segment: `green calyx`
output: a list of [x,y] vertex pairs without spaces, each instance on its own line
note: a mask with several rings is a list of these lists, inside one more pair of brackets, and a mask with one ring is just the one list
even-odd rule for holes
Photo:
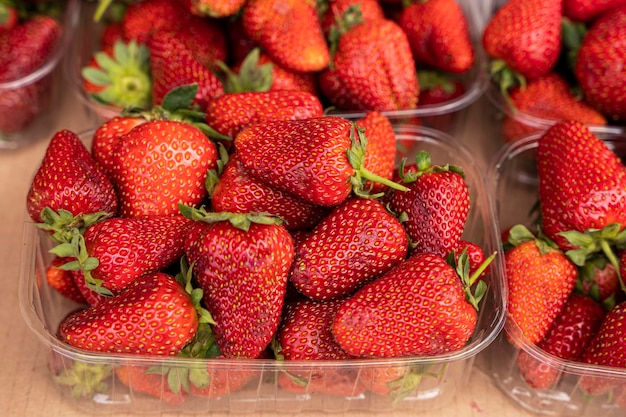
[[430,156],[428,152],[422,150],[417,153],[415,159],[415,165],[417,169],[415,170],[406,171],[406,164],[407,162],[406,157],[402,159],[398,167],[398,174],[403,184],[408,184],[413,183],[422,175],[428,173],[449,171],[459,174],[463,179],[465,175],[462,168],[458,166],[448,164],[444,165],[433,165]]
[[526,85],[526,80],[524,76],[517,72],[512,70],[503,59],[492,59],[489,64],[489,75],[491,79],[499,89],[502,95],[508,99],[509,99],[509,91],[516,86],[519,86],[524,89]]
[[229,158],[229,154],[225,147],[222,143],[218,142],[217,145],[219,156],[217,161],[217,165],[215,169],[210,169],[207,174],[207,178],[205,180],[205,188],[210,198],[212,196],[220,180],[220,177],[222,173],[224,168],[228,162]]
[[273,82],[273,63],[259,64],[260,52],[260,48],[253,48],[243,60],[239,69],[239,73],[234,73],[223,61],[217,61],[216,65],[223,74],[218,74],[222,81],[224,88],[227,93],[255,92],[262,92],[269,91]]
[[56,212],[49,207],[45,207],[42,211],[41,215],[42,223],[35,223],[36,227],[49,233],[51,238],[58,243],[66,243],[72,240],[76,232],[82,235],[89,226],[101,220],[110,216],[110,213],[102,212],[83,214],[75,216],[70,211],[62,209]]
[[408,188],[401,184],[397,183],[392,180],[377,175],[365,168],[364,164],[366,152],[367,140],[363,128],[353,123],[351,129],[350,134],[352,146],[347,151],[348,160],[355,171],[354,175],[350,179],[353,191],[357,195],[366,198],[377,198],[383,196],[383,192],[375,194],[371,194],[365,187],[365,182],[370,181],[380,183],[388,186],[393,189],[400,191],[408,191]]
[[195,221],[203,221],[209,223],[214,223],[224,221],[228,221],[235,227],[244,231],[248,231],[252,223],[268,225],[280,225],[284,222],[280,217],[267,213],[244,213],[222,212],[209,212],[202,207],[198,209],[193,207],[180,204],[179,209],[182,215]]
[[456,251],[452,251],[448,256],[447,262],[454,268],[458,276],[460,277],[467,301],[478,311],[480,303],[487,291],[487,286],[485,282],[479,278],[496,257],[497,252],[493,252],[470,276],[470,260],[465,247],[456,259]]
[[417,72],[420,89],[424,91],[432,89],[439,87],[445,92],[449,94],[455,92],[455,86],[450,77],[451,76],[440,71],[432,70],[420,70]]
[[359,4],[353,4],[348,7],[342,16],[336,17],[333,25],[329,28],[328,41],[330,53],[330,58],[329,69],[334,71],[334,59],[338,46],[340,37],[350,30],[363,22],[362,13]]
[[112,375],[113,368],[111,365],[97,364],[91,364],[80,361],[74,361],[70,367],[65,369],[57,376],[55,376],[55,380],[59,385],[71,387],[71,391],[73,399],[91,399],[95,394],[102,393],[106,393],[109,388],[107,381]]
[[94,99],[103,104],[124,108],[129,107],[147,107],[151,104],[152,83],[149,66],[149,52],[148,47],[133,40],[127,43],[118,40],[115,44],[112,58],[106,52],[97,52],[94,57],[99,67],[87,66],[82,69],[81,74],[84,79],[97,86],[104,87],[102,91],[90,94]]

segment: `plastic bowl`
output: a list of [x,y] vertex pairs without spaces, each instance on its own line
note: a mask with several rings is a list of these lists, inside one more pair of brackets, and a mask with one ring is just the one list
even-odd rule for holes
[[[305,410],[324,412],[344,412],[366,410],[378,412],[430,410],[452,404],[457,393],[467,384],[476,356],[496,338],[504,324],[506,299],[503,278],[503,261],[497,255],[486,278],[488,290],[481,303],[476,330],[466,346],[459,351],[440,356],[322,362],[308,361],[281,363],[268,359],[242,360],[200,360],[177,358],[147,358],[128,355],[98,354],[71,347],[55,337],[57,326],[64,316],[79,306],[61,296],[49,286],[44,278],[45,269],[51,260],[51,240],[28,221],[25,225],[19,293],[21,312],[26,322],[46,348],[53,382],[66,401],[87,412],[122,412],[155,413],[174,411],[189,413],[224,412],[282,412],[297,413]],[[96,394],[86,397],[75,397],[59,376],[72,369],[98,368],[168,367],[179,368],[202,366],[228,373],[230,381],[245,373],[251,378],[241,390],[218,398],[190,397],[180,404],[142,394],[123,384],[115,377],[109,377]],[[480,244],[487,254],[501,247],[500,236],[495,222],[493,201],[487,191],[483,171],[466,148],[450,136],[428,128],[401,125],[396,127],[398,140],[415,143],[406,156],[413,159],[418,150],[427,150],[436,164],[452,163],[464,167],[472,202],[464,238]],[[360,382],[363,372],[376,368],[388,369],[393,367],[419,369],[423,374],[420,384],[399,401],[364,390]],[[299,393],[282,388],[279,381],[285,370],[303,377],[305,384]],[[336,395],[316,392],[320,384],[332,386]],[[335,386],[337,371],[342,375],[341,391]],[[88,133],[81,136],[87,141],[92,134]],[[158,376],[164,387],[166,382],[164,377]]]
[[[511,318],[507,317],[504,331],[493,344],[486,349],[477,362],[479,368],[486,370],[498,387],[520,406],[536,413],[547,415],[586,417],[624,417],[626,410],[615,403],[616,396],[606,395],[593,397],[582,392],[578,387],[580,378],[589,376],[609,378],[626,387],[626,369],[597,366],[573,361],[566,361],[544,352],[526,339],[517,325]],[[532,170],[535,165],[535,152],[541,133],[535,133],[505,146],[494,159],[489,169],[492,193],[495,198],[498,227],[503,230],[516,224],[532,225],[533,217],[531,210],[537,200],[538,192],[538,181]],[[517,365],[517,357],[521,352],[525,352],[548,368],[553,368],[561,373],[558,383],[547,389],[535,389],[530,387],[520,375]],[[604,140],[619,156],[626,157],[626,134],[617,134],[603,128],[589,128],[592,132]]]
[[[64,7],[60,20],[63,32],[54,50],[47,61],[38,68],[16,80],[5,82],[0,82],[0,97],[4,103],[8,101],[20,103],[27,103],[22,111],[29,114],[24,120],[0,127],[0,149],[14,149],[36,140],[48,137],[54,128],[59,115],[62,86],[62,76],[57,70],[70,44],[80,13],[81,0],[68,0],[59,3]],[[1,110],[0,118],[10,120],[15,109],[15,105]]]
[[[391,111],[383,111],[385,115],[399,123],[412,123],[434,128],[453,135],[460,131],[465,125],[466,117],[465,110],[482,96],[488,85],[488,78],[486,68],[486,55],[480,43],[486,12],[485,7],[472,0],[457,0],[468,20],[470,32],[475,48],[476,57],[474,67],[469,71],[459,76],[459,80],[464,87],[465,91],[462,95],[439,104],[419,106],[414,109]],[[93,22],[93,5],[86,4],[83,9],[76,37],[71,47],[70,59],[66,61],[67,67],[65,71],[67,82],[73,93],[84,105],[95,123],[107,120],[119,114],[122,109],[104,105],[94,100],[84,91],[80,72],[83,67],[87,65],[93,54],[101,49],[100,42],[100,35],[104,26]],[[365,112],[360,111],[338,110],[329,109],[328,114],[354,118],[363,116]]]

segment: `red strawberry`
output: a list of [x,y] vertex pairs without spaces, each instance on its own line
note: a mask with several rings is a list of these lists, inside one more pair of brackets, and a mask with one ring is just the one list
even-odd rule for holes
[[148,45],[150,50],[150,61],[153,84],[153,92],[152,99],[153,105],[161,105],[167,93],[177,87],[189,84],[197,83],[198,87],[195,102],[201,109],[205,109],[209,101],[224,94],[224,89],[221,81],[212,71],[195,57],[193,51],[179,38],[176,32],[159,31],[152,36]]
[[[481,246],[474,242],[472,242],[461,239],[459,242],[457,247],[454,251],[455,260],[458,262],[461,255],[464,250],[468,257],[469,263],[469,272],[472,276],[483,264],[486,260],[485,254]],[[483,271],[479,277],[481,280],[486,275],[486,271]]]
[[365,283],[384,273],[405,259],[408,248],[408,238],[402,225],[378,200],[353,197],[333,209],[306,237],[297,247],[289,278],[296,288],[307,297],[320,302],[341,297],[350,293]]
[[359,376],[359,381],[369,391],[379,396],[388,397],[394,400],[400,400],[410,393],[415,391],[420,384],[424,376],[419,367],[402,364],[392,364],[385,366],[364,366],[361,370]]
[[109,298],[109,295],[104,295],[100,292],[98,292],[94,289],[90,288],[85,277],[84,273],[79,269],[75,270],[68,270],[76,286],[82,295],[86,302],[86,304],[92,307]]
[[224,135],[235,138],[240,131],[252,124],[272,120],[295,120],[322,117],[324,113],[324,109],[318,97],[310,93],[302,91],[287,91],[280,90],[276,91],[230,93],[217,98],[209,102],[206,111],[206,123],[215,130]]
[[[590,364],[626,369],[626,348],[623,343],[626,337],[626,302],[622,302],[609,311],[605,317],[596,335],[583,355],[582,362]],[[581,376],[579,383],[579,388],[584,392],[591,395],[602,395],[618,385],[614,379],[597,377],[590,374]]]
[[318,394],[347,397],[357,397],[365,394],[365,389],[360,382],[361,376],[356,370],[345,367],[341,367],[331,369],[325,368],[321,374],[314,372],[305,373],[301,371],[303,375],[299,376],[294,375],[285,371],[279,373],[277,382],[279,387],[287,391],[303,395]]
[[537,238],[525,227],[518,225],[510,229],[508,242],[515,246],[505,252],[506,277],[508,285],[508,313],[512,320],[517,324],[524,335],[531,343],[537,344],[544,338],[555,319],[560,313],[575,287],[578,272],[575,265],[568,259],[562,251],[550,245],[547,241]]
[[216,167],[217,159],[217,148],[198,128],[184,122],[155,120],[138,125],[122,137],[113,152],[114,164],[112,176],[120,201],[120,215],[126,217],[137,217],[153,215],[169,215],[178,213],[178,204],[196,205],[203,201],[207,194],[204,184],[208,170]]
[[191,13],[200,16],[206,16],[214,18],[223,18],[235,15],[245,4],[247,0],[184,0],[184,2]]
[[[584,265],[580,268],[578,281],[576,287],[578,292],[587,295],[596,301],[602,303],[608,311],[620,300],[620,296],[624,294],[620,289],[620,284],[618,272],[605,256],[596,256],[587,260]],[[620,272],[621,276],[625,276],[621,265],[626,266],[626,259],[623,254],[619,254],[619,260]]]
[[184,25],[192,14],[177,0],[142,0],[144,1],[134,2],[128,6],[121,22],[124,38],[126,41],[135,40],[139,43],[148,43],[154,33],[162,31],[168,31],[177,29]]
[[[626,226],[626,169],[620,160],[609,147],[580,122],[569,121],[555,124],[539,139],[537,150],[537,160],[538,174],[541,179],[539,187],[539,198],[541,211],[542,229],[546,236],[555,241],[563,250],[580,249],[568,253],[577,265],[583,265],[586,257],[596,251],[603,250],[602,240],[609,243],[620,240],[619,232]],[[619,268],[615,262],[614,267]]]
[[[347,298],[337,312],[333,325],[333,333],[340,346],[350,354],[359,357],[397,357],[415,355],[435,355],[455,351],[464,347],[475,329],[477,315],[475,307],[466,299],[466,294],[461,279],[450,265],[442,258],[433,254],[416,254],[399,264],[382,276],[364,286],[355,293]],[[446,294],[445,300],[441,298],[441,294]],[[408,311],[412,314],[402,313]]]
[[[94,160],[86,147],[75,133],[67,130],[62,130],[55,133],[49,143],[40,166],[36,172],[27,195],[27,209],[30,216],[35,222],[47,223],[48,230],[61,232],[57,240],[63,240],[63,236],[66,232],[65,227],[72,225],[85,227],[103,216],[112,216],[117,213],[118,205],[116,194],[110,181],[102,169]],[[45,208],[50,209],[44,213]]]
[[91,152],[93,157],[102,167],[109,177],[111,175],[114,167],[113,150],[118,143],[120,138],[138,125],[146,122],[146,119],[138,117],[117,116],[102,123],[95,131],[92,140]]
[[328,209],[308,202],[291,194],[266,185],[248,173],[235,152],[230,156],[218,179],[212,179],[218,176],[214,171],[209,172],[210,181],[217,183],[209,187],[215,187],[209,190],[213,210],[218,212],[249,213],[267,213],[280,217],[284,222],[285,228],[289,230],[309,229],[318,223],[321,218],[327,214]]
[[364,181],[377,181],[402,190],[406,188],[371,173],[364,166],[367,141],[364,134],[345,118],[333,116],[300,120],[272,121],[255,124],[243,130],[235,139],[235,147],[240,159],[250,174],[269,185],[296,195],[312,203],[325,206],[331,206],[339,204],[349,196],[352,189],[361,193]]
[[[510,103],[514,108],[511,114],[507,115],[502,125],[503,137],[505,141],[510,142],[524,137],[537,130],[531,123],[525,119],[525,114],[542,120],[555,121],[577,120],[582,123],[592,125],[605,125],[607,122],[605,117],[587,103],[582,101],[573,94],[564,78],[557,73],[551,71],[545,75],[529,81],[523,86],[515,86],[508,92]],[[516,114],[516,111],[520,111],[522,115]]]
[[113,293],[118,293],[124,288],[140,276],[162,270],[176,262],[184,253],[183,241],[187,231],[192,223],[189,219],[179,215],[173,216],[155,216],[140,218],[116,218],[106,219],[89,227],[84,234],[85,247],[89,256],[98,260],[98,266],[90,271],[91,278],[98,284]]
[[119,41],[123,41],[123,30],[121,22],[113,21],[115,22],[105,22],[100,39],[101,50],[106,53],[112,56],[114,52],[114,45]]
[[454,73],[465,73],[473,67],[475,59],[473,46],[470,34],[468,21],[462,9],[455,0],[430,0],[423,2],[413,3],[403,9],[399,19],[399,24],[406,34],[410,44],[412,53],[417,65],[426,65],[441,70]]
[[156,398],[166,404],[173,406],[180,406],[186,402],[188,395],[183,391],[174,393],[165,381],[165,377],[160,373],[153,373],[149,366],[133,365],[126,365],[115,368],[115,375],[120,382],[131,389],[134,393],[142,393]]
[[254,216],[223,213],[208,213],[201,211],[191,211],[188,215],[202,221],[190,229],[185,244],[185,252],[199,285],[204,290],[204,303],[216,324],[212,326],[217,344],[227,358],[256,358],[267,348],[278,327],[285,295],[288,271],[293,258],[293,243],[288,231],[281,225],[269,223],[263,224],[254,222]]
[[563,15],[568,18],[574,21],[585,22],[590,22],[602,15],[615,8],[626,4],[626,0],[563,0]]
[[422,107],[432,105],[439,105],[443,103],[451,101],[462,96],[466,91],[465,87],[461,81],[454,79],[449,76],[438,71],[433,71],[419,70],[418,75],[420,90],[418,101],[418,107]]
[[118,294],[103,301],[93,307],[71,314],[61,322],[59,333],[62,340],[73,346],[91,351],[107,353],[123,353],[141,355],[175,355],[194,337],[198,326],[198,315],[190,296],[181,285],[172,276],[158,272],[140,277]]
[[[598,330],[606,313],[602,306],[587,296],[576,294],[572,294],[564,306],[562,311],[555,319],[546,335],[537,346],[545,352],[563,359],[575,361],[580,359]],[[541,360],[534,357],[527,351],[520,351],[517,362],[521,375],[532,388],[539,389],[546,389],[552,386],[559,378],[560,372],[557,366],[545,363]]]
[[354,110],[394,110],[416,108],[419,91],[419,86],[415,67],[407,37],[400,27],[392,21],[385,19],[365,22],[357,25],[339,35],[337,46],[329,68],[320,73],[319,80],[321,90],[331,103],[341,109]]
[[[364,133],[367,138],[367,151],[365,157],[364,165],[368,170],[381,177],[387,179],[392,179],[395,167],[396,147],[396,138],[394,129],[389,119],[384,115],[377,111],[370,111],[362,118],[356,121],[357,125],[364,129]],[[369,189],[370,185],[372,192],[379,192],[388,189],[388,186],[377,182],[371,182],[364,185]]]
[[336,26],[340,24],[346,12],[350,9],[358,14],[361,21],[366,21],[382,19],[385,17],[381,4],[378,0],[325,0],[317,2],[318,12],[320,16],[320,23],[325,36],[328,37],[332,30],[337,30]]
[[561,24],[562,0],[510,0],[497,10],[488,22],[483,33],[482,42],[484,49],[491,58],[502,61],[497,66],[506,66],[528,79],[540,77],[550,71],[557,62],[561,48]]
[[314,2],[298,0],[248,0],[242,11],[243,26],[247,35],[261,46],[272,59],[284,68],[298,72],[310,72],[322,70],[329,64],[329,49],[322,32]]
[[85,304],[87,303],[80,290],[74,280],[72,271],[62,269],[61,266],[71,261],[73,258],[66,258],[55,256],[50,264],[46,267],[46,280],[49,286],[65,297],[79,304]]
[[[226,35],[220,21],[195,16],[188,19],[176,32],[176,37],[181,40],[191,51],[194,57],[202,64],[207,67],[211,68],[215,67],[217,61],[226,61],[227,57],[227,44]],[[201,38],[202,42],[197,41]]]
[[593,106],[611,119],[626,121],[626,105],[623,98],[626,94],[626,48],[622,40],[626,37],[626,4],[610,11],[595,21],[586,33],[578,51],[574,73],[587,101]]
[[469,193],[462,169],[458,167],[449,165],[441,166],[431,164],[430,156],[427,152],[423,151],[416,156],[416,162],[414,166],[405,168],[401,166],[401,182],[410,189],[406,192],[393,192],[390,201],[390,209],[399,215],[406,213],[407,220],[403,223],[406,229],[410,240],[415,246],[411,253],[433,253],[445,258],[453,250],[457,248],[462,235],[470,208],[470,198]]

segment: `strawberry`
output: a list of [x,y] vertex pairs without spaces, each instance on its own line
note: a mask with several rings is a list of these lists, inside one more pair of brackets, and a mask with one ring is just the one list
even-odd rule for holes
[[104,25],[100,39],[100,46],[102,51],[112,56],[114,53],[114,45],[119,41],[124,41],[122,24],[118,21],[112,21],[104,23]]
[[[626,353],[624,343],[626,336],[625,330],[626,310],[626,302],[622,302],[609,311],[602,322],[600,328],[583,355],[581,361],[587,364],[599,365],[624,369],[626,368]],[[591,395],[602,395],[618,385],[614,379],[594,376],[591,374],[581,376],[579,380],[579,388],[584,392]]]
[[[392,179],[395,166],[396,146],[396,138],[394,129],[389,118],[377,111],[369,111],[363,117],[356,121],[357,126],[362,128],[367,138],[367,152],[365,156],[364,166],[370,171],[379,176],[386,179]],[[388,189],[388,186],[377,182],[368,182],[365,186],[375,193]]]
[[248,173],[235,152],[229,156],[220,175],[214,171],[210,171],[208,180],[211,202],[213,210],[218,212],[249,213],[266,213],[280,217],[284,222],[285,228],[291,231],[311,228],[318,223],[321,218],[327,214],[328,209],[305,201],[291,194],[266,185]]
[[456,249],[460,241],[467,219],[470,207],[470,197],[462,168],[450,165],[432,165],[429,154],[423,150],[417,154],[414,166],[405,167],[401,164],[400,171],[401,182],[410,189],[406,192],[393,192],[390,199],[390,209],[398,215],[406,214],[407,218],[404,224],[409,238],[414,246],[411,253],[433,253],[445,258],[451,251]]
[[259,377],[260,371],[251,368],[248,363],[241,363],[241,365],[232,364],[232,362],[223,365],[218,362],[224,357],[220,356],[215,358],[207,364],[207,369],[205,375],[205,380],[201,381],[202,383],[198,384],[192,380],[189,386],[189,394],[195,397],[210,398],[219,398],[227,396],[240,390],[253,380]]
[[607,122],[606,118],[589,104],[581,100],[573,94],[564,78],[556,72],[551,71],[546,74],[533,80],[529,80],[524,86],[515,86],[508,93],[510,103],[514,108],[511,114],[507,115],[502,126],[503,137],[506,142],[510,142],[528,135],[536,129],[521,116],[515,113],[517,111],[539,119],[545,119],[553,121],[577,120],[582,123],[592,125],[605,125]]
[[86,147],[75,133],[68,130],[60,130],[54,134],[49,143],[42,161],[31,183],[27,196],[27,210],[32,220],[43,224],[39,226],[57,234],[53,235],[58,242],[69,238],[65,235],[67,225],[85,227],[103,217],[116,215],[118,208],[118,201],[112,184],[102,169],[92,157]]
[[626,121],[626,105],[623,98],[626,93],[626,50],[623,40],[626,35],[626,5],[614,9],[602,16],[588,29],[579,48],[574,71],[577,80],[587,101],[610,119]]
[[395,401],[400,400],[410,393],[415,391],[422,381],[423,373],[420,366],[413,366],[402,364],[391,364],[386,366],[366,366],[361,369],[359,376],[359,382],[369,391],[379,396],[388,397]]
[[[462,239],[458,243],[457,248],[453,252],[457,264],[461,255],[464,251],[466,253],[468,258],[469,264],[469,271],[470,275],[474,274],[484,263],[486,261],[486,257],[482,247],[476,243]],[[484,278],[486,274],[485,270],[479,277],[479,279]]]
[[235,138],[235,147],[241,161],[249,173],[269,185],[296,195],[311,203],[326,206],[336,205],[347,199],[353,189],[357,193],[363,193],[363,181],[372,181],[381,182],[400,190],[407,190],[405,187],[375,175],[364,167],[367,140],[364,134],[345,118],[333,116],[300,120],[270,121],[249,126]]
[[544,338],[553,322],[560,313],[570,296],[575,286],[578,273],[576,266],[564,253],[548,241],[535,236],[523,226],[517,224],[509,231],[509,243],[514,246],[505,252],[506,277],[508,285],[508,313],[512,320],[517,324],[524,335],[531,343],[537,344]]
[[112,157],[114,149],[121,137],[140,124],[144,123],[148,120],[139,117],[121,116],[117,116],[100,124],[95,131],[92,140],[91,152],[93,159],[97,161],[107,174],[110,177],[114,167],[114,161]]
[[340,33],[333,48],[334,52],[329,68],[321,72],[319,76],[320,89],[332,104],[340,109],[355,110],[395,110],[416,108],[419,91],[419,86],[414,62],[407,37],[399,25],[390,20],[384,19],[360,23]]
[[382,6],[378,0],[323,0],[317,2],[318,14],[320,17],[320,22],[324,34],[327,38],[332,30],[336,30],[336,26],[341,23],[344,15],[349,9],[358,14],[359,20],[364,21],[376,20],[385,18]]
[[[568,299],[561,312],[555,319],[546,335],[537,346],[545,352],[566,360],[578,361],[585,351],[598,330],[606,313],[603,307],[592,299],[586,296],[574,293]],[[560,374],[558,367],[547,364],[535,358],[527,351],[520,351],[517,362],[521,375],[530,386],[536,389],[547,389],[556,383]]]
[[199,87],[196,94],[195,103],[203,110],[211,99],[221,96],[225,91],[219,78],[206,66],[196,58],[193,51],[178,36],[177,32],[159,31],[152,36],[148,44],[150,52],[150,61],[153,83],[153,92],[152,99],[153,105],[161,105],[165,96],[173,89],[183,85],[197,83]]
[[209,102],[206,111],[206,122],[209,126],[223,135],[235,138],[240,131],[251,124],[273,120],[292,120],[323,117],[324,109],[318,97],[310,93],[302,91],[289,91],[280,90],[276,91],[228,93]]
[[466,91],[465,87],[461,81],[453,78],[439,71],[427,70],[419,70],[418,75],[420,90],[418,100],[418,107],[422,107],[432,105],[439,105],[446,102],[451,101],[462,96]]
[[313,300],[324,301],[338,298],[354,291],[365,283],[382,274],[404,260],[408,249],[408,238],[401,223],[387,211],[382,203],[374,199],[366,199],[359,197],[352,197],[333,209],[307,236],[297,247],[289,278],[298,291]]
[[204,296],[204,303],[215,323],[212,327],[217,344],[226,358],[256,358],[267,348],[278,327],[283,305],[289,267],[293,259],[293,242],[287,230],[270,218],[244,214],[240,215],[229,213],[208,213],[203,210],[193,210],[188,207],[182,212],[187,216],[197,219],[198,223],[191,228],[186,238],[185,253]]
[[[475,307],[467,298],[463,283],[454,268],[436,254],[415,254],[380,277],[364,286],[345,299],[335,317],[332,331],[339,345],[351,355],[368,358],[419,355],[429,356],[456,351],[466,345],[475,328],[477,315]],[[441,294],[446,294],[445,300],[441,298]]]
[[[228,55],[227,46],[226,34],[220,21],[206,18],[193,16],[186,21],[176,32],[176,37],[181,40],[191,51],[194,57],[202,64],[207,67],[211,68],[215,67],[217,61],[225,61]],[[202,38],[202,42],[197,41]]]
[[251,39],[259,44],[272,59],[284,68],[298,72],[312,72],[324,69],[329,63],[330,52],[322,31],[314,2],[298,0],[248,0],[242,10],[243,27],[246,33]]
[[142,393],[156,398],[166,404],[173,406],[180,406],[186,402],[188,395],[184,392],[173,392],[166,382],[164,377],[161,373],[156,373],[149,366],[135,365],[126,365],[115,368],[114,372],[118,380],[123,384],[131,389],[134,393]]
[[455,0],[430,0],[423,2],[413,3],[403,9],[399,19],[399,24],[406,34],[410,44],[413,57],[418,65],[426,65],[443,71],[455,73],[465,73],[473,67],[475,59],[473,46],[470,34],[468,21],[462,9]]
[[147,44],[154,33],[162,31],[168,31],[175,30],[185,25],[191,14],[178,0],[144,0],[129,4],[123,16],[121,22],[124,40],[129,41],[133,39],[139,43]]
[[65,270],[61,267],[73,259],[55,256],[51,262],[46,268],[46,280],[49,286],[58,292],[66,298],[80,304],[88,304],[81,292],[74,280],[72,271]]
[[620,231],[626,226],[626,169],[620,160],[610,148],[584,125],[576,121],[568,121],[555,124],[542,135],[537,145],[537,167],[540,180],[539,191],[542,230],[548,238],[553,239],[563,250],[568,250],[568,254],[578,266],[582,266],[586,258],[595,252],[602,251],[618,269],[616,257],[608,249],[611,243],[623,241]]
[[178,213],[178,204],[196,205],[203,201],[207,194],[204,184],[208,170],[216,167],[217,159],[217,150],[214,144],[197,128],[188,123],[165,120],[154,120],[138,125],[120,138],[119,145],[115,147],[113,154],[114,162],[112,176],[120,201],[120,215],[126,217],[137,217],[153,215],[169,215]]
[[278,376],[277,383],[280,388],[290,392],[303,395],[318,394],[347,397],[358,397],[365,394],[365,388],[359,382],[358,371],[344,367],[330,369],[325,368],[323,373],[319,374],[315,372],[308,373],[301,371],[303,375],[297,376],[287,372],[280,372]]
[[[85,274],[79,269],[74,270],[70,269],[66,271],[68,271],[74,282],[76,286],[82,295],[86,302],[86,304],[92,307],[109,298],[111,296],[102,294],[103,291],[98,292],[95,288],[93,290],[88,284],[85,278]],[[76,259],[74,257],[66,259]]]
[[493,71],[506,67],[528,80],[542,76],[551,70],[557,62],[561,48],[561,24],[562,0],[510,0],[503,5],[491,18],[487,23],[483,32],[482,44],[489,57],[495,60]]
[[[618,272],[605,256],[595,256],[590,259],[587,259],[584,265],[580,268],[578,281],[576,287],[577,292],[587,295],[596,301],[602,303],[608,311],[611,309],[619,299],[620,295],[620,284]],[[622,266],[626,260],[622,254],[619,254],[620,275],[624,277],[624,272]]]
[[172,276],[158,272],[140,277],[118,294],[105,300],[90,308],[73,313],[64,319],[60,325],[59,333],[62,340],[73,346],[91,351],[107,353],[123,353],[139,355],[176,355],[195,335],[198,325],[198,315],[190,296],[181,285]]
[[563,16],[564,16],[574,21],[585,22],[590,22],[602,15],[613,9],[626,4],[626,0],[563,0]]
[[198,16],[206,16],[214,18],[223,18],[235,15],[243,7],[247,0],[183,0],[186,6],[190,12]]

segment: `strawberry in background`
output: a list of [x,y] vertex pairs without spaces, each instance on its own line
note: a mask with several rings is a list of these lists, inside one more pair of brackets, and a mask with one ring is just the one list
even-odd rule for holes
[[614,8],[624,5],[626,5],[626,0],[563,0],[563,15],[573,21],[584,22],[590,22]]

